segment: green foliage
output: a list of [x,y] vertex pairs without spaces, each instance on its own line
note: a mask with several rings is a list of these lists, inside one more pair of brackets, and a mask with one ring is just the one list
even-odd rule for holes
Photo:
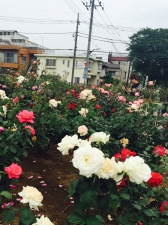
[[168,29],[163,29],[159,28],[159,29],[144,28],[139,31],[130,37],[130,42],[129,46],[127,50],[129,51],[129,58],[133,63],[133,69],[137,72],[141,74],[143,76],[149,76],[149,80],[157,80],[157,83],[161,83],[165,85],[168,80]]

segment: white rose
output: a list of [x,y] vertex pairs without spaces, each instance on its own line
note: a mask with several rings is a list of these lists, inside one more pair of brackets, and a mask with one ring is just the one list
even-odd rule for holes
[[79,111],[79,114],[84,117],[86,117],[87,112],[88,114],[88,109],[86,108],[81,108],[81,111]]
[[26,186],[25,188],[24,186],[22,192],[18,193],[19,196],[23,198],[22,199],[20,202],[25,203],[29,203],[29,207],[32,209],[38,210],[38,207],[43,205],[41,203],[43,199],[43,195],[35,188],[30,186]]
[[109,141],[110,133],[109,135],[105,135],[107,134],[103,132],[96,132],[92,134],[89,141],[92,142],[103,142],[104,144]]
[[84,125],[78,127],[78,132],[80,135],[81,136],[85,136],[88,132],[88,128]]
[[36,223],[31,224],[33,225],[54,225],[49,219],[48,217],[44,217],[44,215],[43,215],[39,218],[40,219],[36,218]]
[[[115,157],[111,158],[113,159],[105,158],[105,159],[104,163],[102,167],[96,174],[99,178],[107,179],[112,178],[117,182],[121,180],[122,180],[124,174],[121,175],[122,171],[122,168],[123,167],[119,166],[123,164],[119,164],[115,161]],[[119,173],[120,175],[118,175]]]
[[83,99],[83,100],[87,99],[89,95],[92,95],[92,90],[86,90],[88,89],[84,90],[80,93],[79,98],[79,99]]
[[21,76],[17,77],[18,83],[22,83],[25,79],[26,78],[20,75]]
[[56,148],[61,152],[62,152],[63,155],[67,155],[69,154],[69,150],[75,148],[73,147],[77,146],[78,142],[78,137],[75,133],[75,135],[71,136],[66,135],[61,141],[58,145],[60,147]]
[[91,145],[91,143],[87,140],[78,139],[78,141],[77,145],[79,148],[82,147],[89,145]]
[[1,98],[2,100],[7,99],[9,99],[9,97],[5,96],[1,96]]
[[93,99],[96,99],[95,95],[92,94],[88,96],[87,100],[89,101]]
[[139,110],[139,106],[138,108],[137,104],[133,104],[127,109],[130,109],[132,111],[138,111]]
[[49,102],[49,106],[52,107],[57,107],[58,104],[61,104],[61,101],[57,101],[54,99],[50,99]]
[[104,163],[104,156],[103,152],[96,148],[92,148],[92,147],[88,145],[88,146],[78,148],[75,152],[74,150],[74,157],[72,160],[73,166],[78,169],[79,169],[81,175],[88,177],[90,177],[93,175],[91,174],[96,174],[100,169]]
[[147,182],[151,177],[151,171],[150,167],[146,164],[145,164],[143,159],[141,157],[137,156],[133,157],[132,156],[128,158],[126,158],[126,159],[124,163],[123,162],[124,167],[123,169],[126,174],[128,175],[131,182],[136,182],[134,183],[140,184],[144,182]]
[[6,117],[7,109],[7,108],[4,104],[2,107],[4,113],[1,113],[0,111],[0,116],[2,116]]
[[5,91],[0,89],[0,97],[5,96],[6,96],[6,95]]

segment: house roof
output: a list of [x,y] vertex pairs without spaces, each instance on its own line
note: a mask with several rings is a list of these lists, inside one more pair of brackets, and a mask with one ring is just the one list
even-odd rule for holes
[[120,65],[119,64],[105,63],[101,66],[104,68],[113,69],[120,69]]
[[128,61],[128,58],[126,57],[109,57],[109,60],[112,61]]

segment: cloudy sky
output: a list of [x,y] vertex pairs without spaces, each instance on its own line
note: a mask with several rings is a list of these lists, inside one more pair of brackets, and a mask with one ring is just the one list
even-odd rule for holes
[[[78,53],[84,53],[87,48],[87,39],[89,31],[90,10],[86,9],[81,0],[14,0],[6,0],[1,2],[0,11],[0,30],[15,30],[29,37],[30,40],[51,49],[57,49],[55,53],[72,53],[73,51],[67,49],[74,49],[74,35],[76,28],[77,15],[79,12],[80,20],[78,43]],[[97,7],[94,11],[93,28],[92,33],[91,50],[96,49],[94,52],[97,56],[101,56],[106,60],[109,51],[114,53],[127,53],[126,48],[126,42],[129,42],[129,36],[136,32],[142,28],[149,27],[154,29],[157,28],[168,28],[168,0],[161,0],[163,1],[154,0],[105,0],[101,1],[104,6],[104,11],[101,7]],[[95,0],[95,4],[98,5],[99,0]],[[86,1],[90,4],[90,0]],[[57,50],[59,49],[65,49],[63,50]]]

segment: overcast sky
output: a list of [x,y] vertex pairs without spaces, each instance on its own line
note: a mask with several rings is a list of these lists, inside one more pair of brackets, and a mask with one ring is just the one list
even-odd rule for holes
[[[76,27],[77,13],[80,13],[80,21],[78,41],[78,50],[87,50],[87,40],[89,29],[90,12],[86,9],[81,0],[6,0],[1,2],[0,9],[0,30],[15,30],[29,37],[29,40],[52,49],[74,49],[74,39],[73,34],[75,33]],[[164,0],[160,1],[156,0],[107,0],[100,1],[104,4],[104,11],[99,6],[94,11],[94,15],[91,46],[91,50],[95,49],[99,49],[100,53],[96,52],[96,56],[101,56],[106,60],[109,51],[115,54],[116,52],[125,53],[127,47],[125,43],[129,41],[129,36],[136,32],[142,28],[149,27],[154,29],[157,28],[168,28],[168,0]],[[95,4],[98,5],[99,0],[95,0]],[[64,53],[68,53],[73,52],[65,50]],[[113,43],[112,45],[111,39],[113,39]],[[87,0],[89,5],[90,0]],[[61,52],[57,50],[56,53]]]

